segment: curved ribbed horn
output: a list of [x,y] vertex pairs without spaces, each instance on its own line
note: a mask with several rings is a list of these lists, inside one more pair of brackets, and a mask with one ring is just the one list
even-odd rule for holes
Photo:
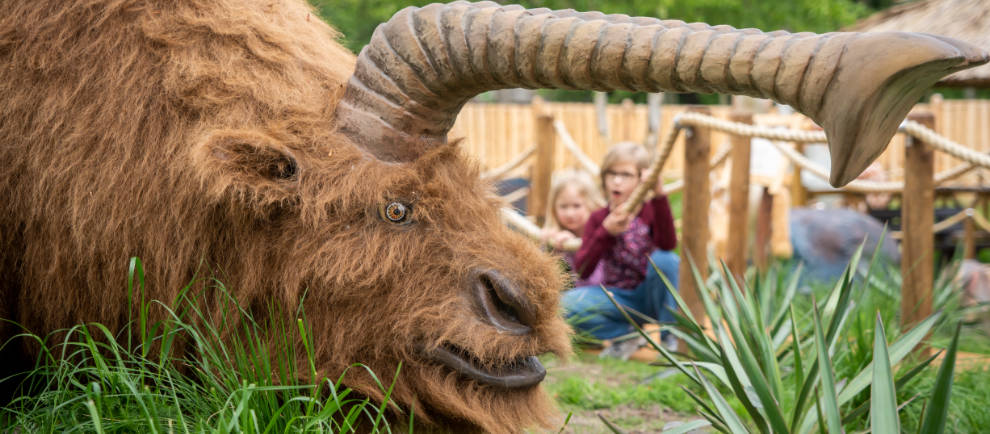
[[414,160],[427,147],[443,143],[465,101],[486,90],[517,87],[606,90],[661,91],[740,94],[771,99],[788,104],[822,125],[829,139],[833,161],[831,180],[834,185],[844,184],[859,174],[885,147],[905,115],[928,87],[949,73],[987,62],[985,51],[952,39],[912,33],[836,33],[822,34],[761,31],[668,20],[541,9],[530,10],[488,2],[480,3],[457,2],[404,9],[376,30],[368,46],[361,51],[356,68],[335,115],[338,129],[380,160],[401,162]]

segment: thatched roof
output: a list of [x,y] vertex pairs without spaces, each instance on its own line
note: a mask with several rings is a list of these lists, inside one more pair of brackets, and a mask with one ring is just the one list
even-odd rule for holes
[[[918,0],[892,7],[872,15],[845,29],[851,31],[907,31],[928,33],[942,35],[958,39],[986,49],[990,51],[990,0]],[[990,63],[979,67],[961,71],[945,78],[939,85],[966,87],[990,87]]]

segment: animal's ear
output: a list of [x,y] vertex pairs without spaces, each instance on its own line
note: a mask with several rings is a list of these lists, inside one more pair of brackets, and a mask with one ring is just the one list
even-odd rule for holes
[[194,150],[193,160],[198,170],[213,193],[220,194],[231,192],[243,197],[262,202],[281,202],[295,194],[300,169],[298,161],[288,148],[270,135],[255,130],[221,130],[207,134]]

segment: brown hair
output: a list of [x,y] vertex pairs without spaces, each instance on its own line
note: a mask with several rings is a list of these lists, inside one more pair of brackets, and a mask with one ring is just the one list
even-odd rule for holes
[[[558,297],[565,278],[553,259],[498,220],[499,200],[455,142],[439,146],[405,165],[385,163],[370,157],[337,132],[332,119],[344,84],[354,69],[355,57],[334,41],[336,34],[302,1],[251,1],[21,0],[6,4],[0,23],[0,225],[0,317],[11,319],[40,336],[81,323],[100,322],[114,332],[121,330],[140,299],[129,302],[125,284],[129,256],[139,256],[146,266],[146,299],[170,302],[194,279],[192,292],[210,291],[210,276],[222,281],[234,299],[260,322],[279,318],[293,323],[301,303],[312,331],[312,358],[317,375],[335,379],[347,370],[343,385],[376,401],[384,398],[376,380],[362,369],[348,369],[354,363],[365,363],[385,385],[395,382],[389,416],[401,424],[413,410],[417,425],[439,425],[453,431],[520,432],[524,427],[552,425],[553,405],[540,386],[504,388],[471,380],[426,355],[451,345],[490,370],[545,352],[569,354],[569,329],[558,314]],[[464,283],[479,270],[495,270],[516,288],[520,314],[531,331],[524,334],[500,333],[484,315],[475,291]],[[379,216],[381,206],[397,201],[408,205],[408,218],[396,225]],[[34,359],[37,347],[6,345],[0,357]],[[310,372],[302,343],[296,346],[301,374]],[[166,318],[168,312],[152,303],[148,323]],[[0,342],[21,331],[0,321]],[[221,318],[221,305],[201,306],[208,318]],[[284,314],[268,314],[271,303],[284,306]]]
[[611,167],[620,162],[626,161],[635,163],[640,175],[649,167],[651,160],[651,153],[646,148],[639,144],[634,142],[625,141],[617,143],[611,146],[604,157],[600,170],[599,178],[602,190],[605,190],[605,177],[606,173]]

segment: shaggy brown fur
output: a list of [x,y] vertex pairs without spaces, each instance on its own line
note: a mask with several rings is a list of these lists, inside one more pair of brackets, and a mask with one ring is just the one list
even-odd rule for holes
[[[353,362],[363,362],[389,383],[400,361],[404,364],[393,396],[406,412],[412,407],[420,423],[514,433],[526,426],[547,425],[551,406],[538,386],[508,391],[474,383],[423,357],[423,350],[451,342],[493,365],[525,355],[569,352],[567,329],[556,311],[562,278],[553,260],[501,225],[496,212],[501,204],[479,178],[477,168],[453,145],[441,147],[406,165],[383,164],[334,134],[330,120],[343,83],[353,70],[354,56],[334,41],[335,35],[301,0],[170,0],[10,0],[0,18],[0,311],[38,334],[94,320],[119,329],[127,318],[126,269],[129,256],[140,256],[146,265],[150,298],[170,301],[195,275],[203,262],[214,268],[242,305],[257,308],[276,300],[293,312],[305,291],[305,309],[313,328],[319,373],[335,377]],[[520,286],[536,309],[532,333],[522,337],[500,333],[483,319],[467,290],[467,274],[478,268],[496,269]],[[402,227],[379,219],[378,207],[390,199],[412,203],[413,223]],[[382,398],[371,378],[350,371],[346,384],[374,398]]]

